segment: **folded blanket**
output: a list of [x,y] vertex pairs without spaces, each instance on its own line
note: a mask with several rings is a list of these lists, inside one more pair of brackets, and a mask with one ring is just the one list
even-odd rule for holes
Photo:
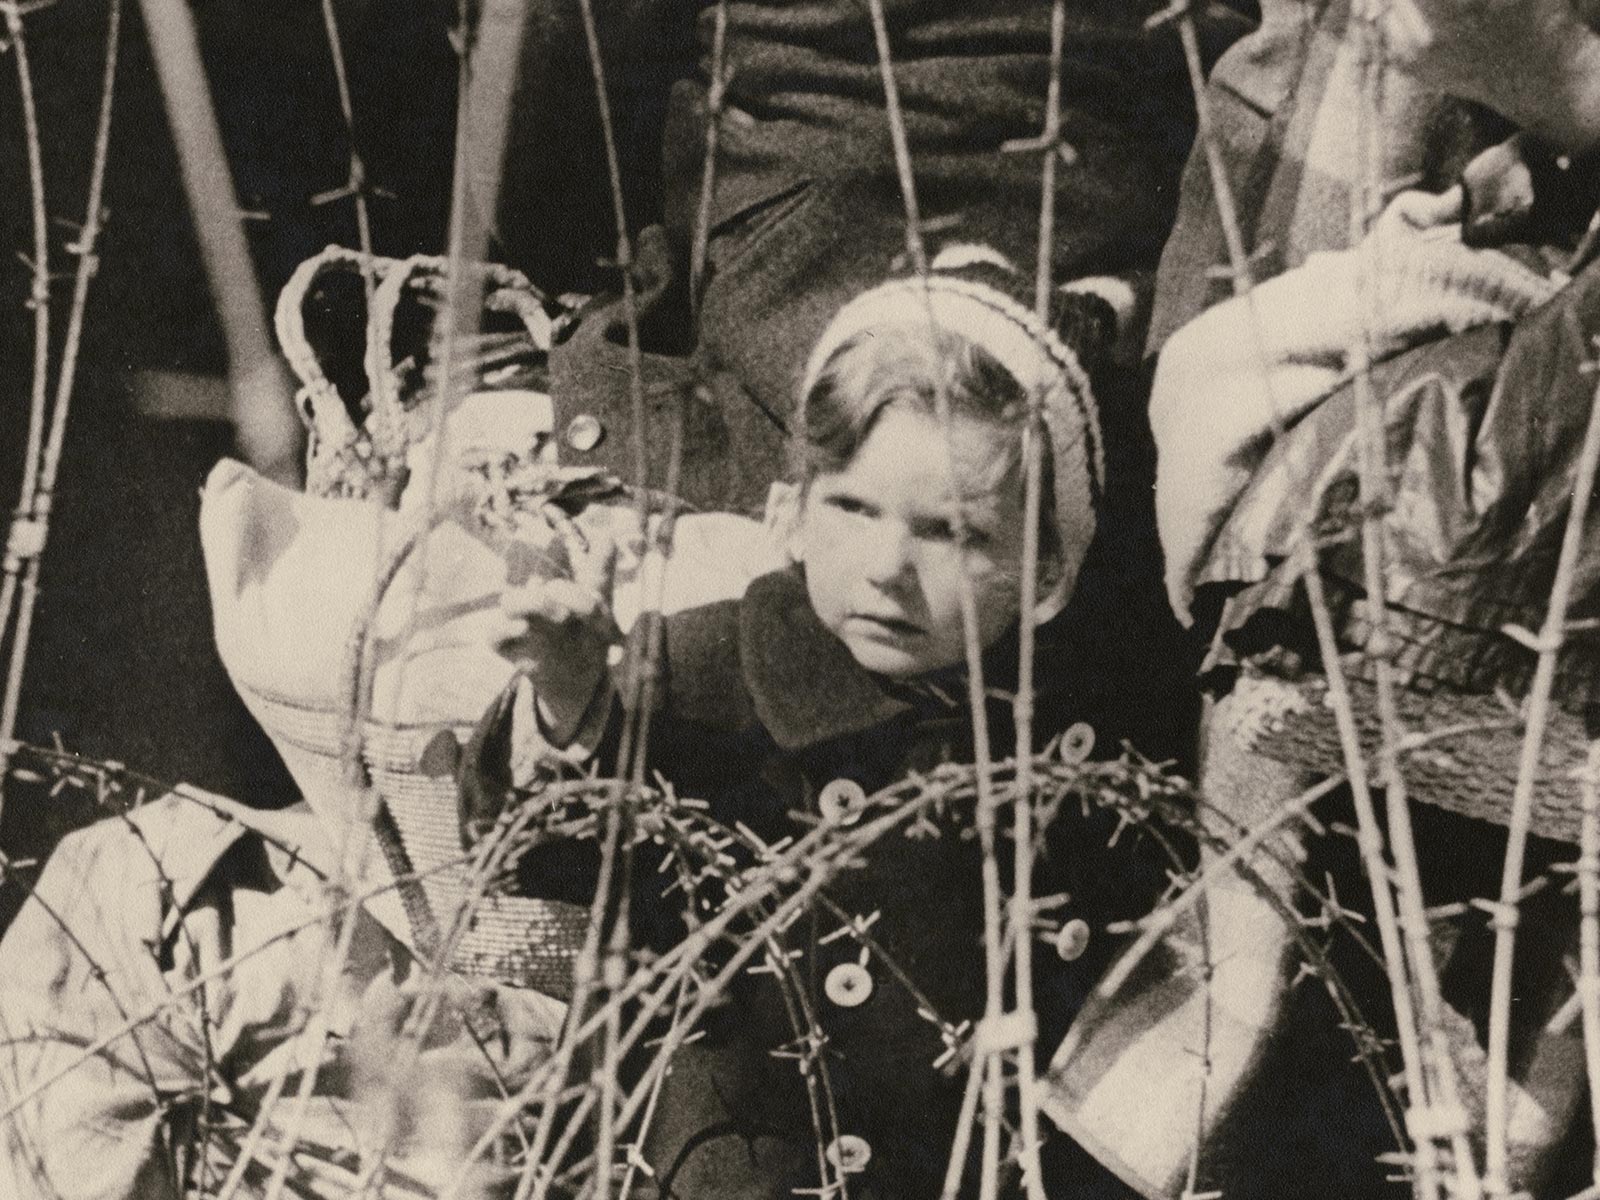
[[1410,191],[1397,196],[1359,247],[1311,255],[1304,264],[1198,316],[1169,340],[1158,362],[1149,412],[1158,452],[1156,510],[1169,600],[1180,619],[1189,623],[1195,571],[1270,443],[1272,434],[1302,416],[1331,392],[1347,374],[1350,352],[1366,335],[1368,358],[1378,360],[1437,336],[1519,317],[1551,296],[1558,286],[1501,251],[1468,248],[1461,241],[1461,192],[1454,189],[1438,195]]

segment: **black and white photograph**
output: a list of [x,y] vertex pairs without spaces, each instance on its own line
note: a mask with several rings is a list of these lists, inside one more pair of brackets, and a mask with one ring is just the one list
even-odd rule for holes
[[1595,0],[0,0],[0,1200],[1600,1200],[1600,3]]

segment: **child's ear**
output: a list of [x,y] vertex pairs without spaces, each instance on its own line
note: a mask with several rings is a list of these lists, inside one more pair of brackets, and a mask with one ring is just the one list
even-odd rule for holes
[[803,487],[799,484],[780,481],[770,485],[763,521],[775,550],[793,563],[803,562],[803,540],[801,536],[801,515],[803,500]]

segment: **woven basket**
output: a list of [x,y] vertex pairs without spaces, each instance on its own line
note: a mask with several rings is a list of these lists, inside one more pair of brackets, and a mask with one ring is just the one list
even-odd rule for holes
[[[390,874],[403,881],[375,914],[392,928],[401,927],[411,945],[431,953],[442,931],[453,924],[472,891],[468,867],[463,858],[454,766],[471,727],[369,722],[362,733],[362,762],[381,808],[375,827],[375,847]],[[464,975],[534,989],[564,1000],[570,993],[571,968],[586,931],[587,910],[572,904],[494,893],[478,897],[463,935],[456,943],[447,965]],[[296,780],[316,808],[341,800],[347,812],[359,811],[360,788],[346,781],[342,754],[344,714],[285,701],[247,687],[240,690],[250,711],[268,732]]]
[[[632,500],[596,472],[559,468],[543,371],[553,329],[547,301],[519,274],[497,266],[468,268],[481,284],[490,331],[458,346],[463,399],[441,415],[427,362],[429,329],[444,292],[446,263],[435,258],[371,259],[334,247],[301,265],[280,298],[275,319],[285,354],[301,381],[298,405],[311,433],[305,494],[269,482],[242,464],[224,461],[215,468],[202,497],[201,530],[219,654],[244,702],[275,744],[307,801],[338,843],[373,832],[390,875],[408,882],[368,905],[389,927],[426,951],[472,895],[463,845],[455,767],[475,726],[513,674],[489,643],[511,559],[561,571],[575,545],[584,553],[616,552],[611,609],[625,631],[647,598]],[[585,907],[495,893],[480,899],[449,961],[459,971],[564,997],[588,921]],[[756,522],[723,513],[679,516],[673,554],[660,577],[665,612],[740,595],[751,579],[779,565],[771,535]],[[350,728],[356,711],[371,715],[358,732]],[[445,477],[418,483],[433,464]],[[454,459],[435,452],[435,435]]]
[[[398,261],[331,246],[299,266],[281,292],[275,311],[275,330],[288,363],[300,382],[295,404],[308,431],[307,491],[314,495],[351,497],[388,496],[403,486],[408,450],[430,433],[434,368],[427,361],[434,314],[446,299],[448,260],[420,255]],[[547,299],[520,273],[503,266],[478,264],[467,268],[470,281],[483,295],[485,332],[459,341],[454,357],[461,376],[502,391],[530,388],[543,392],[554,321],[549,312],[562,306]],[[335,318],[352,305],[359,309],[365,337],[353,344],[347,332],[358,323]]]
[[[1502,825],[1509,825],[1524,732],[1519,714],[1499,697],[1442,690],[1430,693],[1399,687],[1394,692],[1404,732],[1417,742],[1403,753],[1401,767],[1409,798],[1469,817]],[[1323,774],[1343,773],[1345,764],[1325,681],[1320,677],[1267,693],[1278,697],[1271,709],[1250,722],[1249,747],[1264,756]],[[1588,743],[1580,718],[1552,705],[1534,789],[1530,829],[1537,836],[1576,844],[1581,818],[1581,787],[1578,776],[1586,762]],[[1374,686],[1358,677],[1348,680],[1362,748],[1369,763],[1376,762],[1382,739]]]

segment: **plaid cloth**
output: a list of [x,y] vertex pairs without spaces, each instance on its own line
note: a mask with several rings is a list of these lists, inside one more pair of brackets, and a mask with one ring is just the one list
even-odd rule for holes
[[[1221,154],[1257,282],[1303,262],[1313,252],[1350,246],[1350,179],[1355,178],[1360,90],[1356,49],[1347,35],[1349,0],[1261,0],[1261,27],[1236,43],[1219,60],[1206,86],[1215,145]],[[1153,357],[1179,327],[1232,292],[1229,278],[1217,270],[1230,264],[1206,158],[1196,151],[1185,168],[1176,223],[1161,258],[1147,349]],[[1388,69],[1382,79],[1381,135],[1389,190],[1450,181],[1470,153],[1488,140],[1461,106],[1425,92],[1407,77]]]
[[[1095,996],[1051,1065],[1048,1111],[1057,1122],[1148,1197],[1174,1197],[1186,1191],[1191,1161],[1199,1161],[1198,1184],[1234,1197],[1279,1195],[1292,1169],[1296,1196],[1388,1195],[1372,1156],[1389,1148],[1368,1089],[1342,1075],[1331,1057],[1312,1064],[1298,1051],[1311,1032],[1303,1016],[1316,988],[1296,988],[1299,928],[1283,915],[1303,896],[1292,868],[1308,847],[1286,837],[1243,869],[1223,872],[1208,892],[1205,924],[1177,930],[1116,995]],[[1315,252],[1347,248],[1359,86],[1345,0],[1318,3],[1263,2],[1263,25],[1221,59],[1209,87],[1212,113],[1257,282],[1300,265]],[[1571,990],[1560,965],[1575,933],[1571,903],[1523,924],[1511,1070],[1511,1184],[1537,1191],[1561,1160],[1560,1145],[1584,1092],[1578,1038],[1571,1023],[1549,1021]],[[1244,677],[1218,704],[1209,723],[1202,786],[1225,838],[1272,815],[1310,781],[1318,763],[1274,760],[1260,744],[1309,705],[1294,686]],[[1177,226],[1163,256],[1148,347],[1153,356],[1181,326],[1231,293],[1221,226],[1206,163],[1196,152],[1186,170]],[[1386,77],[1382,128],[1387,182],[1443,190],[1487,131],[1399,77]],[[1447,967],[1445,1028],[1459,1066],[1468,1127],[1480,1127],[1484,1066],[1478,1007],[1487,976],[1479,922],[1438,951]],[[1431,898],[1459,887],[1463,856],[1482,856],[1485,826],[1433,811],[1418,815]],[[1347,862],[1339,875],[1341,897],[1365,892],[1357,862]],[[1389,1008],[1381,977],[1364,989],[1370,1019]],[[1286,620],[1260,625],[1259,650],[1280,645]],[[1299,477],[1274,493],[1302,503],[1309,481]],[[1492,886],[1491,873],[1477,875],[1480,896]],[[1494,340],[1490,326],[1461,337]]]

